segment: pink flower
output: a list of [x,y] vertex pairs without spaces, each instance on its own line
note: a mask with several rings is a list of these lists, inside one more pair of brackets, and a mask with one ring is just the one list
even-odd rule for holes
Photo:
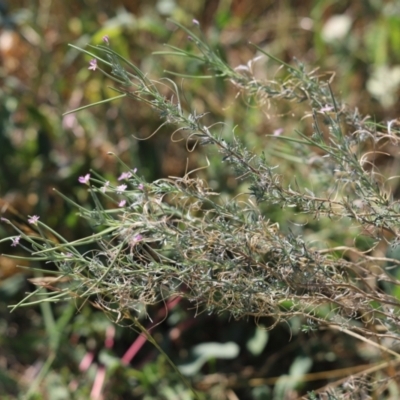
[[118,205],[120,207],[124,207],[126,203],[126,200],[121,200]]
[[194,25],[199,26],[200,24],[198,20],[197,19],[193,19],[192,22]]
[[275,129],[273,132],[273,136],[280,136],[283,131],[283,128],[278,128],[279,129]]
[[127,179],[131,177],[133,175],[129,172],[126,172],[122,173],[118,179],[118,181]]
[[87,174],[84,176],[79,177],[78,181],[83,184],[87,184],[89,182],[90,178],[90,174]]
[[117,186],[117,194],[120,194],[126,190],[127,186],[128,185],[122,184],[124,185]]
[[142,240],[143,238],[143,236],[139,234],[135,235],[133,239],[132,238],[133,243],[136,243]]
[[102,39],[108,46],[109,42],[109,37],[110,36],[106,35],[105,36],[104,35]]
[[89,63],[89,65],[88,69],[91,70],[95,71],[97,67],[97,61],[96,59],[92,59]]
[[138,187],[139,190],[143,190],[144,187],[143,184],[139,184]]
[[326,105],[323,107],[319,110],[322,114],[323,113],[328,112],[334,109],[334,107],[333,106]]
[[21,238],[21,236],[16,236],[18,237],[12,238],[12,242],[11,246],[14,247],[16,247],[18,245]]
[[36,215],[32,216],[29,216],[28,223],[30,224],[34,224],[35,226],[40,217]]

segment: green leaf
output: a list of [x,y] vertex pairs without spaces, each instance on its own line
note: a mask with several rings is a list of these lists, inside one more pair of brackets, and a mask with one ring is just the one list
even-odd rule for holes
[[249,351],[250,352],[255,356],[259,355],[264,349],[268,341],[269,337],[268,331],[262,326],[259,326],[255,331],[255,333],[253,337],[247,342],[246,346]]
[[199,372],[201,368],[208,360],[217,358],[222,359],[232,359],[237,357],[240,351],[239,347],[236,343],[232,342],[223,343],[211,342],[203,343],[193,347],[192,351],[193,361],[179,366],[181,373],[187,376],[192,376]]

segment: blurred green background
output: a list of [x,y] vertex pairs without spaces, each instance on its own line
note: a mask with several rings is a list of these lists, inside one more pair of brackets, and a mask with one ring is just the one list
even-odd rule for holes
[[[174,143],[169,139],[174,128],[166,127],[148,141],[137,141],[150,135],[163,122],[154,110],[132,101],[115,101],[63,117],[64,112],[111,96],[110,81],[102,75],[88,70],[88,58],[67,45],[100,44],[104,35],[109,35],[112,48],[131,60],[152,78],[159,79],[168,70],[188,74],[204,74],[205,69],[183,59],[151,55],[153,51],[163,50],[164,42],[188,49],[191,45],[185,33],[177,30],[166,18],[171,18],[189,27],[196,18],[209,41],[233,67],[245,64],[257,54],[250,42],[290,64],[296,59],[306,64],[310,70],[318,67],[324,77],[335,76],[332,84],[335,92],[350,106],[379,121],[398,117],[400,77],[400,2],[379,0],[355,1],[307,0],[299,1],[215,0],[104,1],[0,0],[0,207],[2,215],[27,230],[26,215],[34,215],[71,241],[91,233],[90,226],[77,218],[75,210],[53,192],[53,187],[80,204],[92,206],[87,192],[77,180],[92,168],[112,181],[123,171],[115,159],[106,153],[113,152],[148,180],[183,175],[186,169],[206,165],[204,150],[187,153],[184,142]],[[47,266],[27,265],[26,269],[18,268],[16,262],[1,256],[0,261],[0,398],[13,399],[27,394],[36,399],[191,399],[190,394],[157,351],[147,343],[127,365],[120,360],[138,336],[131,328],[116,327],[113,345],[106,345],[105,340],[112,324],[101,312],[88,304],[78,311],[75,303],[22,308],[10,313],[8,305],[18,303],[33,287],[27,279],[34,277],[29,268]],[[346,377],[349,371],[333,376],[329,371],[366,364],[378,360],[379,356],[349,338],[333,332],[301,333],[301,320],[292,320],[290,325],[278,325],[271,333],[264,330],[273,321],[253,320],[233,321],[226,315],[197,315],[190,305],[180,301],[169,313],[169,317],[152,330],[154,337],[176,364],[183,366],[205,398],[228,399],[271,399],[290,398],[326,384],[330,378]],[[184,93],[184,104],[200,113],[209,111],[212,122],[223,121],[225,134],[231,135],[233,130],[252,150],[260,151],[269,146],[265,136],[280,128],[289,133],[300,125],[305,106],[291,103],[275,102],[260,107],[243,97],[236,98],[238,92],[228,81],[173,78]],[[228,168],[221,168],[220,156],[216,153],[207,154],[212,164],[204,173],[213,188],[230,197],[242,189]],[[272,79],[278,68],[272,61],[255,63],[255,75]],[[285,225],[288,217],[279,210],[267,209],[271,219]],[[103,367],[107,377],[100,389],[95,385]],[[155,321],[165,307],[146,310]],[[0,224],[1,238],[14,233],[4,224]],[[7,243],[1,246],[1,252],[9,254],[16,250]],[[89,354],[93,357],[87,368],[81,362]],[[277,379],[285,374],[304,378]],[[295,168],[288,158],[286,169]]]

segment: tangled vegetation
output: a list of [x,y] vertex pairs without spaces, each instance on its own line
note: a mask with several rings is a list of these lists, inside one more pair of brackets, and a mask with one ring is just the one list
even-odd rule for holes
[[[34,216],[28,220],[36,233],[28,234],[6,219],[2,220],[14,226],[18,235],[5,239],[29,252],[29,258],[57,266],[55,276],[44,299],[40,298],[41,287],[15,307],[33,304],[39,301],[90,301],[117,322],[131,321],[138,323],[137,316],[147,307],[175,297],[187,298],[198,313],[229,313],[234,317],[272,317],[269,329],[295,316],[303,317],[303,330],[338,329],[371,343],[399,363],[399,355],[390,347],[380,343],[389,338],[398,346],[399,309],[397,269],[400,261],[389,255],[378,256],[372,251],[383,242],[388,244],[394,254],[400,242],[400,205],[390,185],[398,178],[387,165],[381,168],[376,160],[383,155],[396,161],[400,130],[397,119],[382,126],[340,102],[331,89],[330,77],[322,77],[301,63],[287,65],[257,47],[258,53],[277,64],[274,79],[259,79],[252,73],[259,56],[240,68],[231,68],[208,43],[202,35],[177,24],[186,31],[193,46],[189,49],[170,48],[160,55],[185,57],[206,69],[209,77],[228,80],[240,97],[262,109],[277,101],[305,107],[303,117],[310,122],[308,130],[298,129],[292,134],[278,130],[267,134],[269,142],[281,146],[308,169],[307,175],[299,168],[299,177],[281,168],[266,150],[253,149],[233,132],[227,137],[223,122],[206,113],[198,113],[171,79],[155,80],[117,53],[106,37],[104,44],[81,51],[93,57],[89,67],[93,73],[103,73],[114,82],[115,97],[148,105],[162,122],[160,128],[166,126],[172,130],[171,140],[185,140],[189,152],[200,146],[205,154],[216,149],[224,166],[232,169],[243,191],[232,199],[220,196],[202,176],[202,167],[189,171],[182,177],[173,177],[147,182],[136,168],[124,166],[125,172],[112,183],[92,170],[78,180],[92,195],[94,208],[88,209],[66,198],[92,226],[93,235],[70,243]],[[316,232],[324,223],[349,231],[345,242],[326,249],[324,239],[318,241],[318,235],[311,241],[296,232],[296,226],[311,224]],[[286,209],[293,228],[283,228],[265,214],[265,205]],[[353,378],[353,383],[361,395],[372,389]],[[342,396],[347,386],[343,385],[329,395]],[[81,252],[81,246],[91,246],[92,250]],[[389,360],[379,365],[380,370],[387,367]],[[381,380],[381,387],[389,383]]]

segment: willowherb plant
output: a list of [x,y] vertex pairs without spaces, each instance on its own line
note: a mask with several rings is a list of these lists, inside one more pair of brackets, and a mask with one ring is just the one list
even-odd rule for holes
[[[28,235],[15,226],[18,235],[8,239],[12,246],[21,246],[36,260],[54,263],[58,267],[60,280],[68,282],[47,296],[54,301],[75,298],[92,301],[117,320],[131,318],[132,312],[175,296],[185,297],[200,310],[217,313],[228,312],[237,318],[247,316],[272,317],[276,323],[294,316],[304,316],[310,330],[322,325],[343,330],[358,337],[388,337],[398,340],[400,302],[393,294],[400,283],[385,267],[400,264],[396,259],[374,257],[372,252],[346,244],[325,250],[293,233],[281,231],[279,225],[268,220],[260,208],[262,204],[277,205],[283,209],[293,209],[316,220],[328,218],[333,222],[352,221],[356,237],[366,236],[371,239],[372,247],[383,240],[395,247],[400,239],[400,204],[390,191],[390,179],[373,162],[384,143],[398,149],[400,131],[397,120],[382,127],[336,100],[329,82],[321,81],[314,71],[308,72],[302,64],[292,66],[275,59],[256,46],[259,52],[280,63],[285,72],[280,80],[262,81],[253,77],[251,65],[233,69],[218,56],[202,37],[177,24],[188,33],[198,51],[191,52],[175,48],[158,53],[192,58],[207,67],[211,75],[228,79],[240,93],[255,97],[260,104],[271,101],[306,102],[312,120],[312,135],[297,131],[297,137],[276,135],[273,139],[304,146],[310,164],[322,181],[316,192],[287,183],[277,167],[270,164],[265,153],[256,154],[235,136],[222,139],[216,122],[209,126],[203,123],[204,115],[183,107],[178,88],[172,80],[166,79],[161,83],[150,79],[134,65],[111,49],[108,41],[94,48],[95,53],[79,49],[93,57],[89,69],[102,72],[115,81],[117,96],[112,99],[125,97],[149,105],[158,113],[163,125],[170,125],[193,145],[217,147],[223,160],[231,165],[237,178],[249,182],[249,192],[225,202],[201,179],[192,172],[182,177],[146,182],[137,170],[128,167],[115,183],[108,182],[94,172],[80,178],[79,183],[87,185],[95,206],[91,211],[75,204],[81,216],[93,223],[93,236],[70,243],[35,217],[28,220],[37,230],[37,235]],[[82,253],[78,248],[83,245],[94,247],[90,252]],[[173,95],[162,94],[166,84]],[[398,359],[397,353],[384,349]],[[30,305],[31,294],[24,301]],[[115,208],[104,207],[111,202]]]

